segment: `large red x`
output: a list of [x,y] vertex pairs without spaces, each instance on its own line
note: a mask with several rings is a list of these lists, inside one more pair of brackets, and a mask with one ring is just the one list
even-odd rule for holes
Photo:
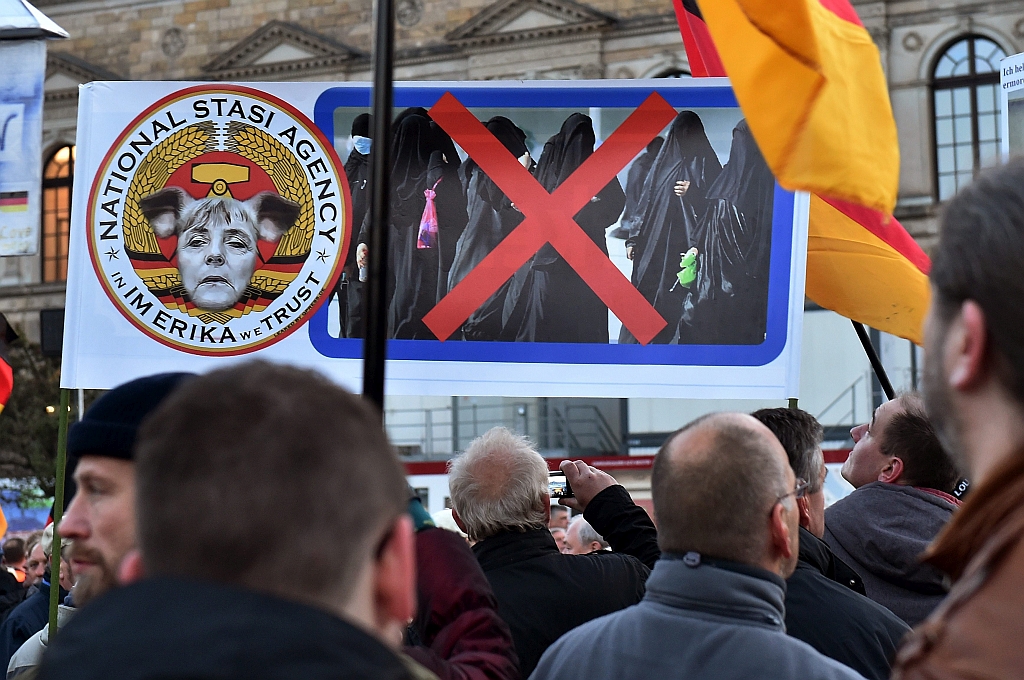
[[424,322],[439,339],[446,340],[495,292],[546,243],[550,243],[642,345],[649,342],[668,324],[574,220],[573,216],[595,196],[657,135],[675,118],[676,112],[660,94],[652,93],[581,166],[550,195],[503,145],[450,93],[445,93],[429,112],[430,117],[451,136],[524,214],[526,218],[423,318]]

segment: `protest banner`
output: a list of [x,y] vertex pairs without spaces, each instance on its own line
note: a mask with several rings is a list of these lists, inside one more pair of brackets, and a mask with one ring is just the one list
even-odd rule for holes
[[46,44],[40,40],[0,40],[0,62],[5,66],[5,76],[0,85],[0,256],[32,255],[38,252],[41,199],[41,144],[43,88],[46,60]]
[[[515,83],[396,83],[389,230],[387,392],[397,394],[746,398],[787,398],[797,394],[809,199],[778,188],[755,144],[726,79],[691,81],[595,81]],[[261,84],[93,83],[82,91],[65,331],[63,387],[103,388],[159,370],[209,370],[226,362],[255,357],[313,367],[356,389],[361,379],[360,269],[368,254],[365,216],[370,92],[368,84],[265,83]]]
[[1000,75],[1001,137],[1001,156],[1004,161],[1024,153],[1024,53],[1007,56],[1000,61]]

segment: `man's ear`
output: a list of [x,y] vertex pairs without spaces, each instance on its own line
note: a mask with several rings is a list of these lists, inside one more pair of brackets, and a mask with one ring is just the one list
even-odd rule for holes
[[544,521],[545,526],[549,524],[551,515],[551,500],[549,494],[544,494],[543,498],[543,502],[545,510],[545,514]]
[[164,188],[145,197],[139,201],[140,209],[158,238],[167,238],[175,233],[177,221],[184,209],[195,200],[179,187],[170,186]]
[[769,561],[773,564],[779,560],[789,560],[793,555],[790,531],[786,516],[787,511],[783,502],[778,502],[773,507],[769,518],[770,528],[770,537],[769,546],[771,553]]
[[389,632],[401,632],[415,613],[416,601],[415,564],[416,564],[414,531],[411,517],[403,513],[391,527],[390,536],[383,545],[379,555],[375,560],[373,568],[375,618],[378,630],[386,639],[390,639]]
[[140,551],[136,548],[131,550],[122,561],[118,571],[118,580],[121,585],[128,585],[141,580],[145,577],[145,570]]
[[984,380],[987,371],[989,359],[989,347],[987,325],[984,312],[974,300],[966,300],[961,307],[960,314],[950,323],[942,358],[944,362],[950,386],[960,391],[970,390]]
[[260,239],[276,244],[288,230],[292,228],[300,213],[300,206],[296,203],[284,198],[274,192],[260,192],[246,202],[253,210],[257,218],[257,227]]
[[877,481],[894,484],[898,482],[904,470],[904,465],[902,459],[893,456],[879,474]]
[[799,516],[799,520],[800,526],[806,529],[810,526],[810,519],[809,502],[806,496],[796,499]]

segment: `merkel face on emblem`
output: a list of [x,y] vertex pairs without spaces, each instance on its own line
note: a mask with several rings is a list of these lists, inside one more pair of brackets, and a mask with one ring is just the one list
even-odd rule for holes
[[112,301],[133,324],[155,339],[183,351],[207,355],[241,354],[269,345],[298,328],[327,299],[341,271],[350,238],[350,200],[341,165],[331,145],[303,114],[279,99],[250,88],[201,86],[180,91],[147,109],[121,135],[102,162],[91,191],[88,218],[90,255],[96,272]]

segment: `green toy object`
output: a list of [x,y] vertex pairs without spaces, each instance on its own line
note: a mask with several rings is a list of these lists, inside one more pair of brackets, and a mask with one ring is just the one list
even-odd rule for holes
[[682,257],[680,263],[680,270],[677,275],[678,283],[684,287],[689,288],[696,278],[696,270],[698,251],[696,248],[690,248]]

